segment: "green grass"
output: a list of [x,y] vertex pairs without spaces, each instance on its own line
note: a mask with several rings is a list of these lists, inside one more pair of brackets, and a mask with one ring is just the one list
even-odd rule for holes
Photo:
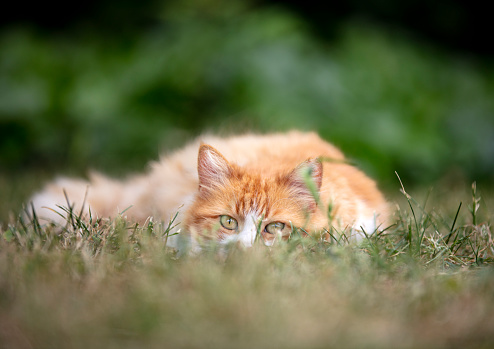
[[489,202],[483,201],[474,185],[468,198],[452,191],[447,195],[418,195],[424,197],[417,201],[405,191],[397,200],[396,224],[381,233],[372,235],[359,245],[335,241],[328,243],[315,236],[301,239],[297,237],[269,248],[259,245],[245,251],[233,248],[220,255],[212,247],[197,255],[179,256],[163,242],[169,228],[169,222],[152,222],[140,227],[119,217],[110,221],[80,216],[75,211],[64,226],[39,226],[35,217],[13,220],[2,228],[0,243],[0,347],[11,348],[205,348],[353,348],[491,348],[494,344],[494,269],[494,246],[490,230]]

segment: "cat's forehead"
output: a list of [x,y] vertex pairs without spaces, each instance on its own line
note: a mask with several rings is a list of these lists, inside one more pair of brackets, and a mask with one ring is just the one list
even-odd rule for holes
[[263,178],[260,176],[245,176],[237,181],[232,182],[232,188],[230,188],[233,195],[230,198],[235,213],[242,215],[253,213],[260,215],[269,215],[273,209],[273,204],[279,200],[284,196],[277,181],[271,178]]

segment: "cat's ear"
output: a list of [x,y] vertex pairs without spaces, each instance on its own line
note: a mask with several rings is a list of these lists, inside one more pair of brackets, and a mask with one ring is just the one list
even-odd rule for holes
[[295,168],[288,176],[288,183],[295,197],[303,202],[307,210],[311,212],[315,210],[319,200],[319,193],[322,182],[323,169],[321,161],[316,158],[312,158],[305,161]]
[[202,144],[199,149],[198,160],[199,191],[204,193],[221,185],[225,182],[231,173],[232,169],[228,161],[214,148],[210,145]]

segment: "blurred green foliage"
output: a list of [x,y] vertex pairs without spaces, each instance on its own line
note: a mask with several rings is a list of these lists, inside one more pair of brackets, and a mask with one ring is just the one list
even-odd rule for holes
[[491,179],[494,167],[494,76],[492,70],[463,57],[455,57],[427,46],[402,33],[393,32],[379,26],[357,22],[348,23],[334,42],[322,42],[311,35],[303,21],[294,14],[277,7],[249,7],[245,2],[189,1],[168,3],[158,14],[160,25],[120,37],[99,36],[95,32],[48,35],[24,28],[11,28],[0,33],[0,171],[15,172],[41,168],[56,170],[96,168],[114,174],[139,169],[150,159],[156,159],[161,151],[179,146],[203,132],[234,134],[250,130],[266,132],[293,129],[314,130],[340,147],[373,176],[385,182],[396,182],[394,171],[399,171],[401,177],[417,183],[433,180],[453,170],[475,179]]

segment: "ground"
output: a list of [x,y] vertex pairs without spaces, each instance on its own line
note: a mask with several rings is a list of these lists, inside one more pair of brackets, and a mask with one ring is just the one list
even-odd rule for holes
[[344,240],[322,241],[319,236],[300,238],[294,233],[292,239],[269,248],[259,244],[248,250],[231,249],[220,254],[210,245],[199,255],[179,256],[164,243],[169,222],[151,222],[141,227],[119,218],[112,220],[80,219],[75,213],[65,226],[39,226],[35,219],[13,219],[2,228],[0,246],[0,342],[3,347],[124,348],[143,347],[232,348],[270,347],[297,348],[355,347],[378,348],[486,348],[494,346],[494,295],[493,245],[490,229],[488,203],[480,198],[480,190],[474,187],[466,197],[463,191],[450,191],[447,198],[441,190],[420,196],[417,200],[406,192],[396,195],[397,212],[394,225],[382,233],[371,236],[360,244],[348,244]]

